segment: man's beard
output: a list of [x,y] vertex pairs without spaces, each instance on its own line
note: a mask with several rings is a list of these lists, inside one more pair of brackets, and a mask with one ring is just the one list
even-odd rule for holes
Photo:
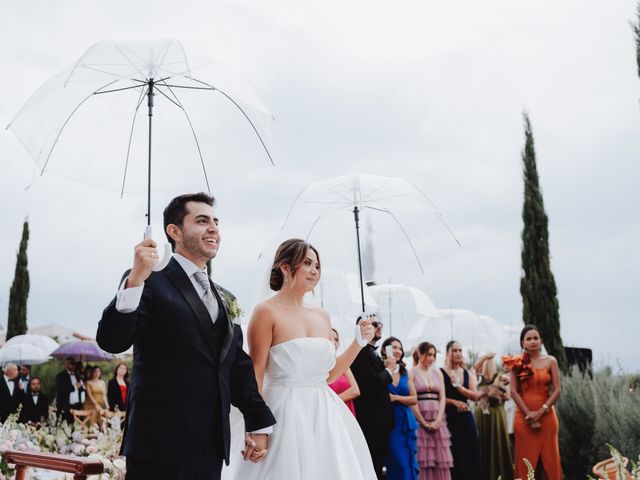
[[198,257],[206,262],[210,260],[215,257],[215,253],[213,254],[206,251],[200,243],[200,239],[194,237],[188,236],[183,237],[183,246],[185,250],[193,255]]

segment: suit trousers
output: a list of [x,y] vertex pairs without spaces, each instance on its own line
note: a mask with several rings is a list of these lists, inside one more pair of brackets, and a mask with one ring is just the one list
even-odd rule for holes
[[[146,460],[127,457],[127,470],[125,480],[220,480],[222,467],[223,457],[222,447],[214,440],[214,432],[210,431],[206,441],[203,446],[200,462],[196,464],[191,464],[167,465]],[[173,439],[167,438],[166,442],[179,441]]]
[[383,479],[382,470],[388,453],[390,432],[389,430],[383,430],[381,431],[367,431],[363,432],[370,452],[374,468],[378,479]]

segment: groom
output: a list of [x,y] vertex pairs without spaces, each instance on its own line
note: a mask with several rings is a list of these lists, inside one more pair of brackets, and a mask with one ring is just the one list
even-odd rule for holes
[[214,198],[203,193],[182,195],[173,199],[164,211],[165,232],[176,254],[163,271],[152,273],[151,269],[157,260],[156,243],[146,239],[135,247],[133,268],[126,274],[118,294],[106,308],[98,326],[97,341],[104,350],[115,353],[134,347],[134,369],[128,397],[127,419],[121,452],[127,457],[127,479],[208,480],[219,479],[223,460],[229,462],[230,438],[229,411],[231,402],[243,412],[247,432],[244,458],[259,462],[267,452],[267,436],[275,419],[259,394],[251,360],[242,348],[243,342],[241,328],[230,320],[227,305],[217,286],[206,276],[206,262],[216,256],[220,240],[218,219],[213,212]]

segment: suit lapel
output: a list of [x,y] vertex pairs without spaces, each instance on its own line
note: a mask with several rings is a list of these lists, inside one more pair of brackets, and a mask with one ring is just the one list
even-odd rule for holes
[[216,350],[214,338],[213,325],[209,313],[201,299],[199,297],[191,281],[175,259],[172,259],[168,265],[164,270],[171,281],[181,293],[193,311],[197,320],[201,327],[206,340],[211,350],[212,354],[215,359]]
[[226,329],[219,358],[221,364],[228,353],[232,345],[234,325],[229,316],[226,303],[223,301],[223,297],[216,284],[212,282],[214,287],[213,290],[219,305],[219,316],[217,321],[223,321]]

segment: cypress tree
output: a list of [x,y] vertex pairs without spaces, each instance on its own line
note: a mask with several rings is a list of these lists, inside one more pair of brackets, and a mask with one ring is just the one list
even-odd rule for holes
[[551,269],[548,238],[548,218],[545,211],[537,171],[533,135],[528,114],[524,112],[525,144],[522,154],[524,187],[522,245],[521,259],[522,267],[520,290],[523,302],[523,323],[536,325],[540,330],[547,351],[557,359],[562,369],[566,368],[566,358],[560,334],[559,308],[556,285]]
[[637,73],[640,78],[640,2],[637,3],[636,9],[637,23],[631,23],[631,26],[634,33],[634,37],[636,49],[636,55]]
[[28,220],[25,220],[23,226],[22,237],[17,257],[13,283],[10,290],[8,313],[8,321],[6,338],[7,340],[15,336],[27,333],[27,302],[30,285],[28,269],[27,247],[29,236],[29,231]]

